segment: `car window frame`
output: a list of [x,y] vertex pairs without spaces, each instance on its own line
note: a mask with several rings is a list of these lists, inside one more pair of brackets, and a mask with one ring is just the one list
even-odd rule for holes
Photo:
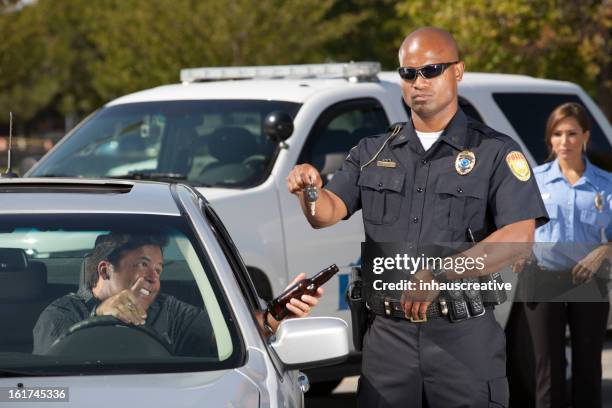
[[207,220],[223,251],[233,271],[241,291],[245,297],[248,306],[252,314],[254,323],[275,369],[277,376],[280,381],[284,381],[283,372],[286,371],[284,365],[276,353],[272,348],[269,340],[260,329],[254,312],[264,312],[267,306],[263,307],[265,303],[257,294],[255,286],[238,249],[217,213],[201,193],[195,189],[191,189],[198,197],[200,209]]

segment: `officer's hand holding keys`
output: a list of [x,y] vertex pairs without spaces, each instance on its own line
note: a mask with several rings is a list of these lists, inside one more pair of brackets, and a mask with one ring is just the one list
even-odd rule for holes
[[288,188],[290,193],[300,195],[307,186],[312,185],[320,190],[323,184],[320,174],[315,167],[309,164],[301,164],[294,167],[286,178]]
[[310,216],[314,217],[315,215],[316,204],[322,184],[322,180],[318,171],[311,164],[302,164],[294,167],[286,179],[288,188],[291,193],[297,195],[301,198],[300,194],[304,194],[304,198],[308,206]]

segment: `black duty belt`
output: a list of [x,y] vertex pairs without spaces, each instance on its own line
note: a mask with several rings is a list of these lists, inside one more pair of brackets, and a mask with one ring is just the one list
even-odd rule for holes
[[465,320],[481,316],[485,314],[486,310],[492,311],[495,307],[490,304],[486,304],[480,314],[476,315],[472,315],[468,313],[467,317],[459,319],[454,319],[449,309],[451,307],[450,303],[453,300],[442,301],[438,298],[429,305],[426,312],[426,319],[416,319],[405,315],[403,308],[399,300],[382,296],[378,294],[372,294],[369,298],[367,304],[370,310],[377,315],[392,318],[399,318],[408,320],[417,323],[424,322],[430,319],[437,319],[442,318],[453,322]]

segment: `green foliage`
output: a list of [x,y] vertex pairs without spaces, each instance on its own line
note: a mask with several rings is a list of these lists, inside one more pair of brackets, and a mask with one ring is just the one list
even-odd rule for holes
[[180,68],[201,66],[245,65],[322,62],[326,59],[325,44],[342,37],[362,18],[357,13],[344,13],[329,19],[327,14],[337,0],[210,0],[204,1],[184,0],[40,0],[16,12],[0,14],[0,87],[0,112],[12,109],[24,120],[32,119],[39,112],[52,106],[64,114],[84,115],[112,98],[134,91],[166,83],[178,82]]
[[[25,3],[15,0],[0,0],[0,113],[12,110],[22,120],[31,120],[49,112],[82,117],[107,101],[130,92],[178,81],[180,68],[203,66],[311,63],[330,61],[365,60],[381,61],[385,70],[397,67],[397,49],[404,35],[420,26],[433,25],[445,28],[454,34],[462,50],[469,71],[519,73],[578,82],[603,103],[612,95],[610,35],[612,8],[609,0],[579,0],[570,2],[557,0],[453,0],[232,0],[41,0]],[[9,116],[0,114],[0,124]]]
[[610,29],[612,25],[612,3],[606,0],[577,0],[573,1],[551,0],[509,0],[503,1],[481,0],[405,0],[396,5],[399,16],[405,17],[404,35],[421,26],[436,26],[446,29],[453,34],[460,47],[468,71],[497,72],[523,74],[554,79],[561,79],[579,83],[591,94],[612,93],[612,82],[609,69],[611,62]]

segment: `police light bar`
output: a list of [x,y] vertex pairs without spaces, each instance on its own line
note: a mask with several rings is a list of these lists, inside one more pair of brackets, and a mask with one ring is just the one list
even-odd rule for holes
[[257,66],[239,67],[222,67],[182,69],[180,72],[180,80],[184,83],[206,81],[237,79],[266,78],[319,78],[326,77],[330,78],[337,77],[350,79],[353,78],[366,78],[375,76],[381,69],[380,63],[376,62],[351,62],[347,63],[310,64],[296,65]]

